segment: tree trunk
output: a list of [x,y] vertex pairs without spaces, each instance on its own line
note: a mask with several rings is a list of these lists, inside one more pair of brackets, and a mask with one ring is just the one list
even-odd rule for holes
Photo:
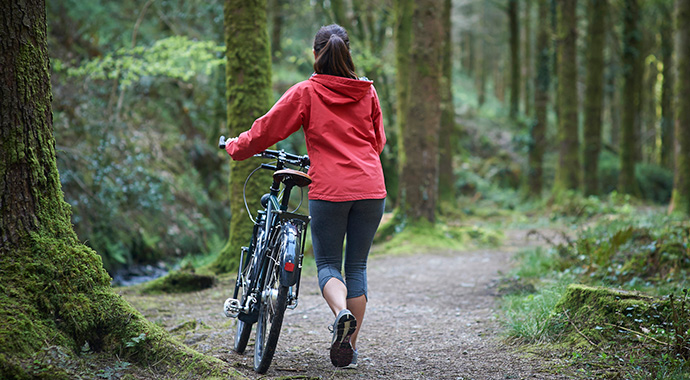
[[563,190],[575,190],[579,188],[581,170],[579,154],[577,73],[577,62],[576,51],[577,33],[576,0],[558,0],[558,30],[557,34],[558,46],[558,129],[558,142],[559,158],[556,170],[554,189],[557,193]]
[[[405,158],[404,134],[407,129],[407,118],[409,85],[410,85],[408,78],[410,70],[410,50],[412,35],[412,19],[414,3],[412,0],[401,0],[395,2],[395,37],[396,59],[396,78],[397,116],[396,132],[398,139],[398,180],[402,175],[402,169]],[[396,182],[397,200],[396,206],[399,208],[403,188]]]
[[[81,355],[87,342],[90,350],[112,357],[111,362],[87,363],[93,373],[121,359],[148,365],[153,375],[164,377],[174,374],[189,378],[201,376],[191,374],[199,363],[211,374],[220,368],[230,369],[217,359],[203,356],[171,340],[165,331],[151,323],[112,290],[109,276],[103,268],[100,257],[78,239],[72,228],[70,207],[64,200],[57,167],[51,102],[45,2],[41,0],[26,0],[21,2],[3,1],[0,5],[0,157],[0,252],[0,378],[37,378],[68,379],[80,377],[79,370],[88,367]],[[59,353],[67,365],[58,366],[52,353]],[[132,348],[128,344],[136,337],[142,337]]]
[[640,32],[638,24],[639,18],[639,6],[637,0],[625,0],[623,39],[623,55],[622,59],[623,69],[623,110],[621,130],[620,155],[619,193],[638,195],[638,190],[635,178],[635,165],[638,159],[636,152],[639,141],[637,141],[636,123],[639,116],[639,85],[641,74],[639,70],[640,40]]
[[[487,67],[489,61],[487,58],[489,55],[486,40],[482,35],[481,42],[476,49],[477,69],[475,84],[477,95],[478,108],[482,107],[486,100],[486,94],[487,74],[491,68]],[[480,13],[478,30],[483,31],[485,30],[485,24],[487,15],[486,12],[486,4],[482,3],[480,6]]]
[[524,90],[523,92],[524,114],[530,116],[532,112],[533,90],[532,86],[533,84],[533,70],[532,58],[533,54],[532,47],[532,4],[533,0],[525,0],[524,31],[524,53],[523,57],[524,71]]
[[414,223],[424,221],[435,222],[436,205],[438,193],[438,152],[440,121],[440,92],[442,31],[441,18],[442,6],[435,0],[415,1],[413,17],[409,73],[409,90],[407,98],[407,128],[402,137],[404,146],[400,187],[401,189],[400,202],[401,212],[409,222]]
[[280,0],[270,0],[270,6],[269,10],[271,13],[271,37],[270,41],[271,51],[271,57],[273,62],[279,61],[282,57],[282,37],[283,25],[285,17],[285,8]]
[[455,131],[455,113],[452,94],[452,61],[451,18],[452,4],[451,0],[444,0],[444,5],[442,15],[442,25],[443,29],[442,46],[441,109],[439,159],[439,200],[453,204],[455,199],[453,164],[453,148],[456,134]]
[[[622,54],[620,48],[620,39],[618,33],[617,34],[612,26],[607,34],[607,43],[608,55],[606,65],[606,82],[607,108],[609,119],[608,143],[614,147],[620,146],[621,114],[621,99],[620,78]],[[610,9],[607,16],[607,25],[611,26],[615,25],[615,16],[612,5],[610,4]]]
[[672,5],[664,4],[661,5],[662,9],[661,24],[660,32],[661,36],[661,51],[663,66],[662,75],[663,79],[661,91],[661,148],[660,154],[661,166],[672,169],[674,165],[674,128],[673,85],[674,81],[673,58],[673,14]]
[[510,81],[511,85],[510,98],[510,117],[515,118],[519,111],[520,89],[521,84],[520,71],[519,27],[518,14],[518,0],[508,0],[509,35],[510,50],[511,56],[511,76]]
[[[543,187],[543,159],[546,146],[547,107],[550,82],[551,52],[551,31],[549,22],[539,22],[538,27],[536,45],[537,58],[536,65],[536,74],[534,86],[534,98],[535,116],[531,131],[531,140],[529,154],[529,174],[528,181],[529,195],[532,197],[540,197]],[[548,0],[538,0],[538,19],[543,20],[547,19],[549,14],[549,7]]]
[[659,72],[656,60],[652,60],[645,65],[644,76],[644,84],[642,93],[643,105],[644,103],[643,112],[642,135],[641,141],[643,161],[648,163],[659,164],[657,146],[657,117],[656,110],[658,106],[656,92],[657,83]]
[[[227,50],[226,79],[227,115],[227,128],[231,136],[237,136],[248,128],[259,117],[268,111],[272,102],[271,81],[271,64],[267,26],[266,0],[226,0],[224,8],[225,36]],[[250,159],[243,161],[231,161],[230,185],[229,192],[231,219],[228,241],[213,265],[213,269],[219,273],[231,272],[237,269],[242,245],[247,245],[252,233],[253,224],[246,215],[244,200],[242,195],[245,179],[258,164]],[[254,211],[261,208],[259,199],[259,195],[267,191],[271,183],[266,172],[255,175],[247,186],[247,199],[249,210]]]
[[583,182],[585,195],[595,195],[599,193],[598,164],[602,136],[601,132],[604,85],[604,49],[606,38],[606,15],[608,11],[608,0],[588,0],[587,7],[588,26],[587,31],[587,72],[584,111],[584,131]]
[[677,145],[675,163],[674,187],[669,211],[690,215],[690,107],[687,107],[690,103],[690,1],[684,0],[677,0],[675,22],[677,36],[676,38],[677,66],[676,99],[675,111],[676,113],[675,130]]
[[334,21],[343,27],[350,32],[351,26],[350,28],[351,24],[347,14],[346,8],[343,0],[330,0]]

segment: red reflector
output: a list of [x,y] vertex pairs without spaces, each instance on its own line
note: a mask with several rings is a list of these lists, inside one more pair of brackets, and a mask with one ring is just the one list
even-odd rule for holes
[[289,272],[291,272],[293,271],[295,266],[294,263],[288,262],[286,262],[284,266],[284,269]]

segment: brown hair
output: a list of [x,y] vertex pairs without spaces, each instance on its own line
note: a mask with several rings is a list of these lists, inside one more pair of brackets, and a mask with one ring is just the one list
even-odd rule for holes
[[349,49],[349,38],[346,30],[338,24],[331,24],[320,28],[316,34],[314,40],[313,48],[316,55],[314,69],[317,74],[324,74],[356,79],[355,67]]

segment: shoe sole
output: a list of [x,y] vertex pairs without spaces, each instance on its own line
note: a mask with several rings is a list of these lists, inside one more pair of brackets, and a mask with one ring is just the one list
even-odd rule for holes
[[356,330],[357,322],[355,318],[352,314],[344,314],[338,321],[336,331],[336,339],[333,341],[330,352],[330,357],[333,365],[337,367],[345,367],[351,364],[354,353],[354,351],[349,340]]

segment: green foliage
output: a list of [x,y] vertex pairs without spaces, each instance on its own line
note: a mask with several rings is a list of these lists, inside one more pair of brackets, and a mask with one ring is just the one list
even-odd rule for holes
[[676,217],[651,215],[647,217],[627,218],[619,218],[602,221],[596,225],[584,230],[569,252],[570,256],[577,259],[576,266],[590,278],[621,286],[625,285],[631,287],[668,283],[684,283],[690,271],[690,250],[688,246],[690,226],[686,221]]
[[[615,202],[602,209],[603,203],[594,198],[584,204],[592,210],[606,210],[606,215],[595,213],[588,217],[589,223],[577,233],[577,238],[549,247],[526,251],[518,255],[520,265],[498,289],[505,294],[502,304],[504,314],[502,319],[509,339],[529,344],[548,343],[548,350],[562,350],[571,356],[565,365],[588,377],[607,376],[641,379],[684,378],[680,374],[687,370],[690,338],[689,314],[687,298],[688,276],[690,268],[690,225],[687,220],[631,206],[624,207],[626,197],[621,197]],[[631,289],[640,289],[652,294],[651,296],[636,292]],[[577,282],[594,286],[577,285],[565,286]],[[629,290],[614,290],[607,287],[612,286]],[[572,208],[580,210],[582,205]]]
[[54,70],[58,72],[65,68],[69,76],[83,77],[92,80],[118,80],[121,88],[129,88],[144,78],[153,77],[165,77],[187,81],[200,74],[210,76],[216,68],[222,66],[225,62],[223,55],[225,48],[211,41],[195,41],[185,36],[173,36],[156,41],[149,47],[138,46],[133,48],[121,48],[116,51],[86,62],[77,67],[69,67],[58,60],[53,60]]

